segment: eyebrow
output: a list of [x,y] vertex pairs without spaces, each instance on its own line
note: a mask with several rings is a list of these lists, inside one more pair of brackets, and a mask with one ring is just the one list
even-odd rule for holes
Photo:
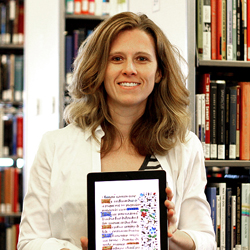
[[[141,54],[149,56],[147,57],[151,57],[155,56],[147,52],[143,51],[139,51],[134,54],[136,55],[140,55]],[[116,51],[112,52],[108,55],[110,56],[118,54],[124,54],[124,52],[119,51]]]

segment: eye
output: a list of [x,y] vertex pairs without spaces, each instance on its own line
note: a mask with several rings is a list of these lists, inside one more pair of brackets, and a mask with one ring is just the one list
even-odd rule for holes
[[137,60],[140,61],[147,61],[148,59],[147,58],[143,56],[141,56],[137,57]]
[[122,61],[122,57],[120,56],[114,56],[110,59],[113,61],[117,62]]

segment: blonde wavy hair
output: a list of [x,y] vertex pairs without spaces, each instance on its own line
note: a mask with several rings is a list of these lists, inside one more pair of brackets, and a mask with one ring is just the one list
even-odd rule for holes
[[84,129],[91,129],[92,135],[96,140],[95,131],[100,124],[106,135],[102,140],[101,150],[102,156],[108,153],[112,148],[115,138],[119,133],[114,124],[110,115],[106,100],[107,95],[103,83],[111,45],[113,41],[121,31],[135,29],[142,30],[154,38],[158,67],[163,75],[160,83],[155,85],[153,92],[149,96],[144,114],[137,121],[131,130],[130,137],[131,142],[137,150],[139,154],[144,155],[156,153],[162,155],[175,146],[176,141],[185,142],[187,130],[190,129],[189,96],[189,92],[185,86],[186,78],[181,69],[180,65],[184,60],[176,48],[172,45],[159,27],[144,14],[137,14],[130,12],[123,12],[103,21],[83,43],[80,47],[78,54],[73,64],[74,68],[72,81],[68,88],[69,93],[71,97],[71,103],[65,108],[64,115],[65,120],[68,124],[73,123]]

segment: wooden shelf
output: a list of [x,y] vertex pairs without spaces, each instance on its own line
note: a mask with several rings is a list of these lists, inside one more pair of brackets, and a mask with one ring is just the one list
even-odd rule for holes
[[0,213],[0,217],[20,217],[22,213],[21,212],[17,213],[11,212],[13,213]]
[[108,15],[99,16],[91,15],[83,15],[85,14],[79,15],[69,14],[65,14],[65,18],[68,19],[82,19],[97,20],[104,20],[108,18],[110,16]]
[[197,60],[197,67],[202,66],[220,67],[250,67],[250,61],[231,61],[215,60]]
[[0,49],[10,49],[14,50],[12,49],[17,50],[23,50],[24,49],[24,45],[22,44],[0,44]]
[[205,166],[208,167],[246,167],[250,168],[250,161],[236,160],[206,160],[205,162]]

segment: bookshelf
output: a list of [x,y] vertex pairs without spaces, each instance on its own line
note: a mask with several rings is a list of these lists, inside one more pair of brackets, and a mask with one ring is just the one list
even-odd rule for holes
[[[24,81],[23,75],[24,67],[24,1],[20,0],[11,4],[5,1],[0,1],[0,7],[1,17],[0,24],[1,28],[0,37],[0,121],[0,207],[0,246],[4,249],[8,249],[9,245],[6,241],[12,238],[11,244],[15,245],[20,221],[23,196],[23,169],[24,165],[23,154],[23,105],[24,93],[23,89]],[[3,18],[6,12],[6,19]]]
[[[235,248],[235,244],[244,248],[244,235],[249,235],[249,230],[246,234],[246,228],[241,220],[245,220],[241,215],[241,209],[243,209],[243,202],[240,201],[244,197],[243,192],[243,188],[245,191],[245,183],[250,181],[250,160],[239,160],[238,156],[236,159],[226,159],[219,160],[215,159],[205,160],[205,165],[207,169],[208,183],[205,191],[211,191],[210,187],[215,187],[216,191],[212,203],[209,196],[208,197],[212,211],[211,215],[213,222],[217,220],[216,215],[220,214],[220,218],[219,223],[214,224],[216,233],[216,236],[220,246],[219,249]],[[195,0],[190,2],[190,7],[194,10],[193,15],[189,15],[189,22],[193,30],[195,31],[194,34],[189,34],[188,43],[194,42],[196,48],[190,47],[191,51],[189,53],[192,64],[191,72],[191,77],[194,81],[193,89],[195,94],[200,94],[199,88],[201,83],[200,76],[206,74],[210,75],[210,80],[222,80],[226,81],[226,86],[233,85],[238,85],[239,82],[250,82],[250,77],[249,73],[250,67],[250,61],[246,61],[246,58],[241,58],[241,60],[210,60],[202,58],[197,54],[200,52],[198,42],[197,31],[198,33],[197,6],[198,2],[203,3],[212,3],[212,1],[203,1]],[[230,104],[230,101],[227,102],[227,96],[231,97],[225,88],[225,95],[226,95],[224,104],[227,111]],[[195,99],[191,99],[194,105],[193,113],[195,116],[196,108]],[[218,203],[221,207],[215,207],[212,205]],[[220,225],[221,230],[218,234],[218,225]],[[224,199],[225,202],[220,203],[220,199]],[[234,227],[237,231],[232,231]],[[226,3],[234,3],[229,1]],[[213,14],[211,7],[211,15]],[[225,208],[225,212],[221,210]],[[237,240],[233,242],[234,238]],[[232,237],[233,234],[236,238]],[[225,3],[227,1],[221,1]]]

